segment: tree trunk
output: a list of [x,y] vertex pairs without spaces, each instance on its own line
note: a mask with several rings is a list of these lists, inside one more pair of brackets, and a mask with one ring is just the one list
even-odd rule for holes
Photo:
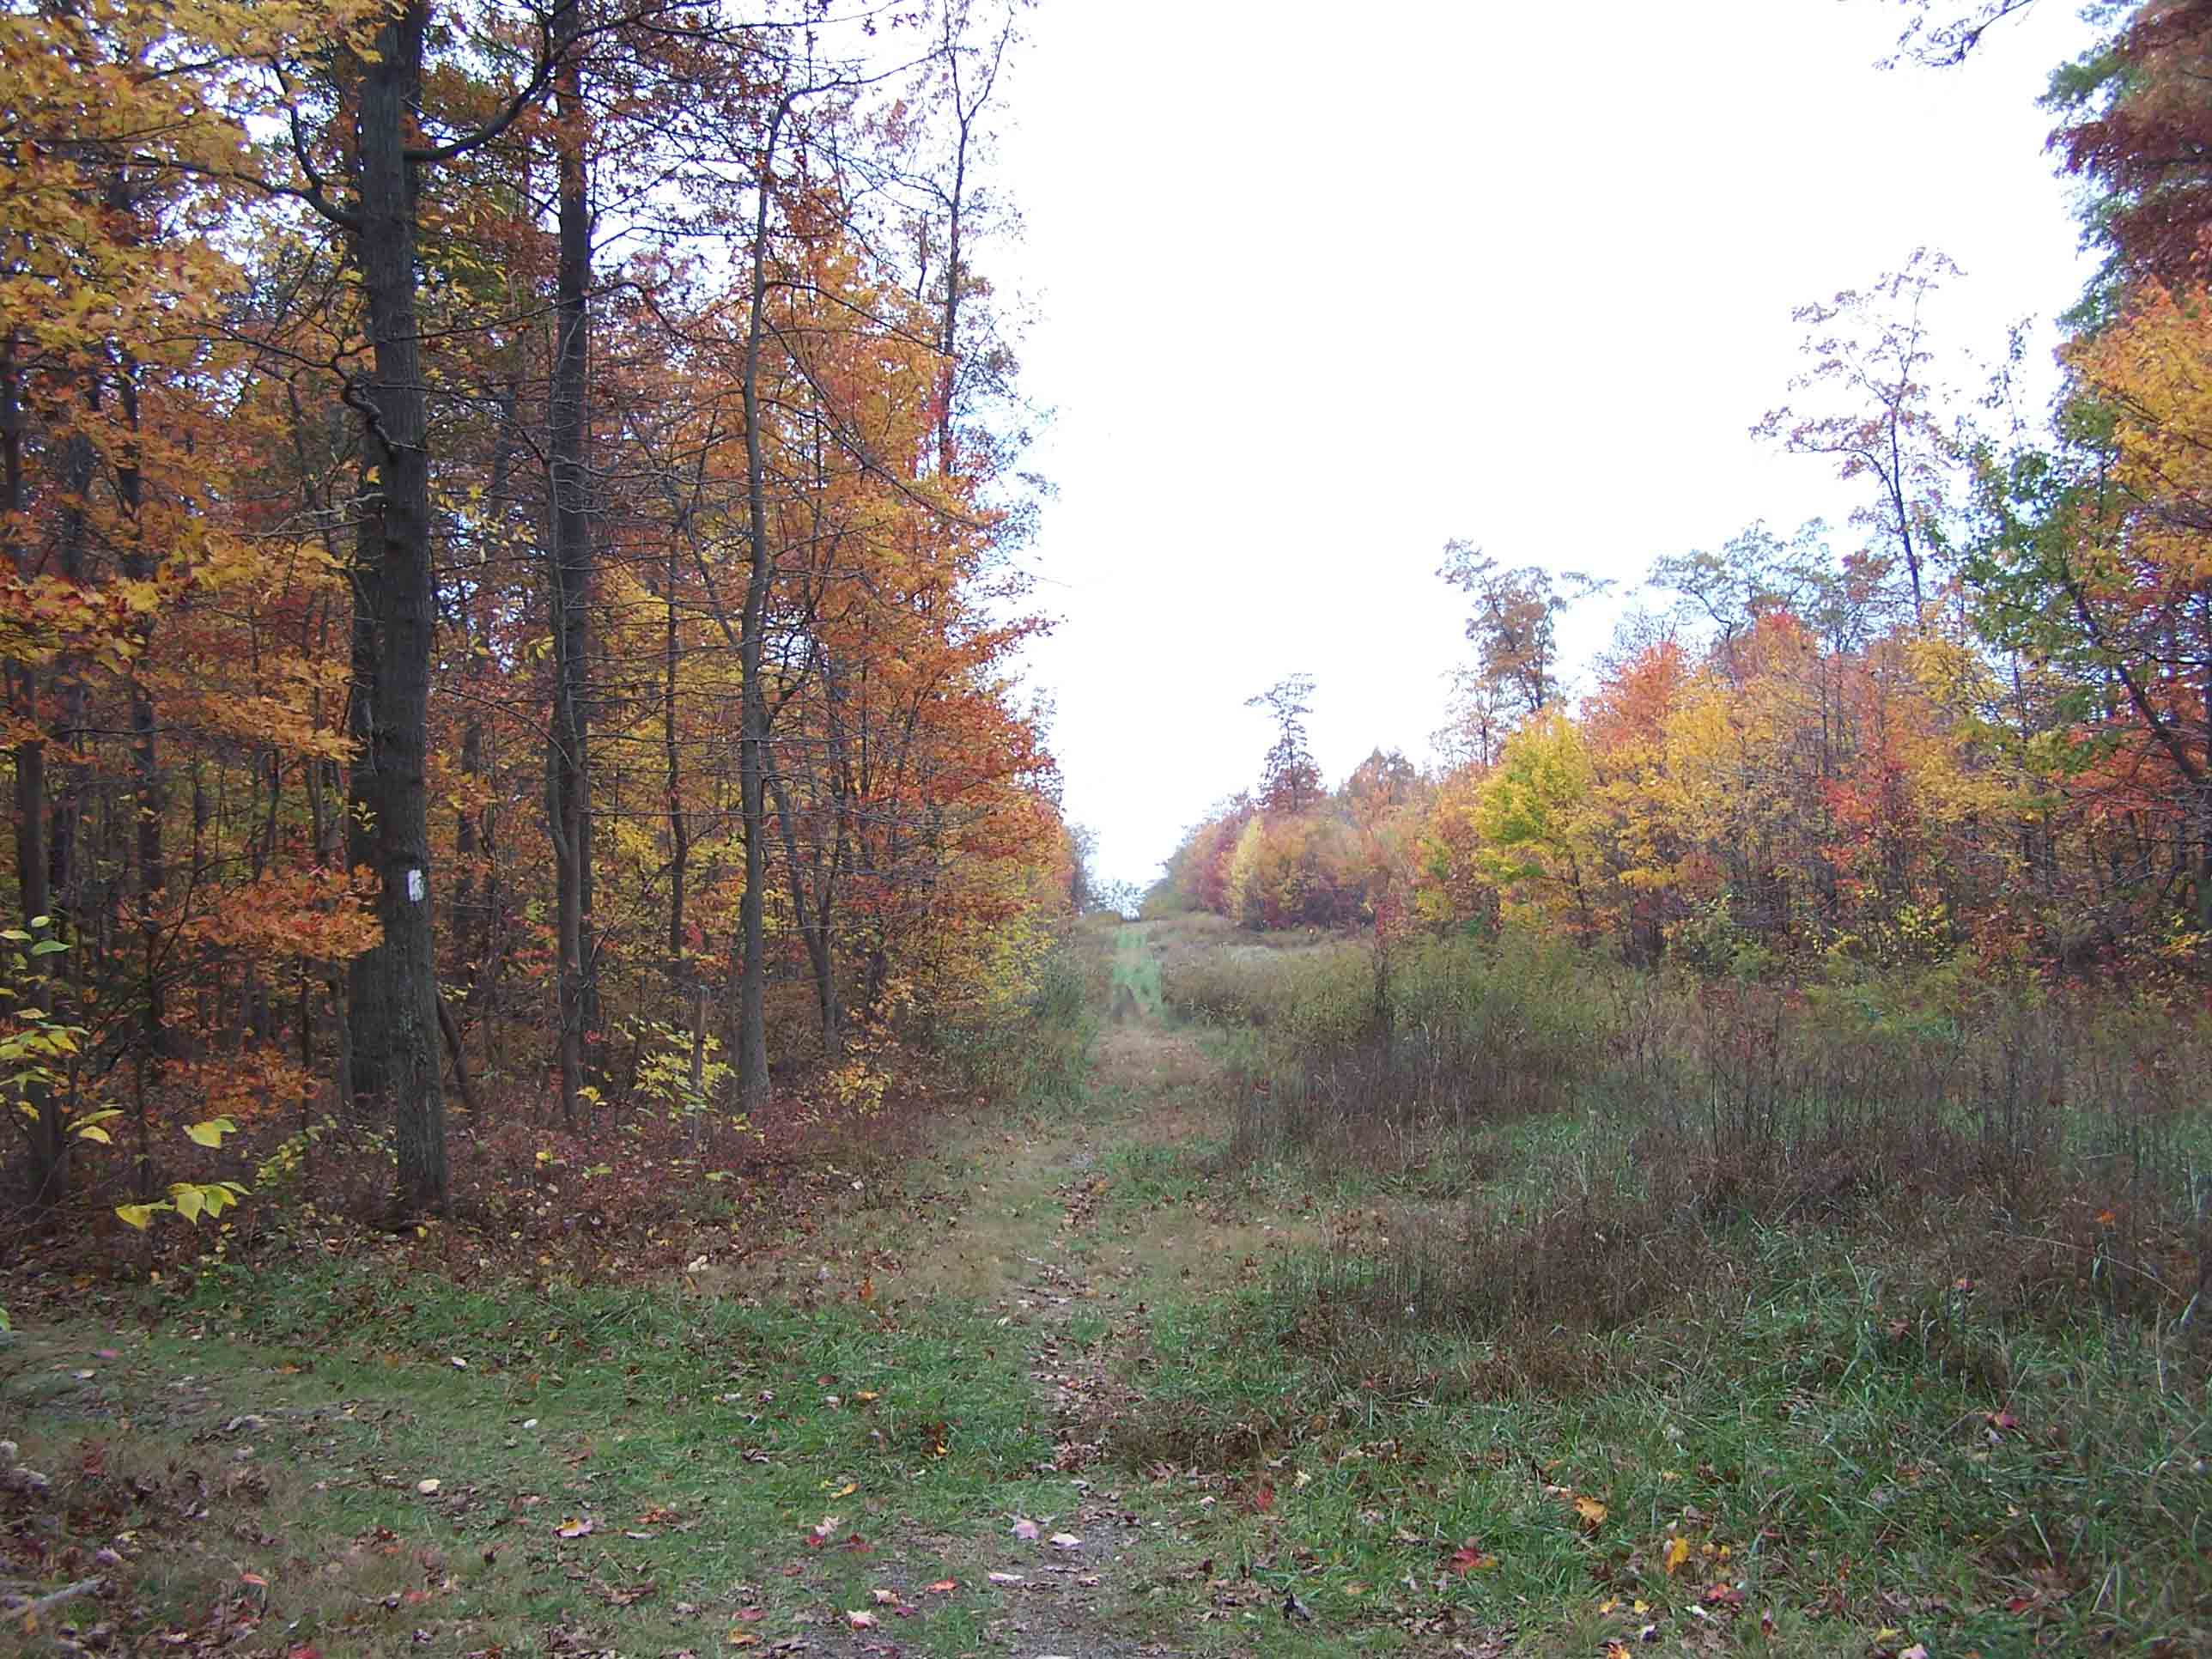
[[[45,741],[33,736],[14,746],[14,825],[21,925],[33,933],[48,915],[51,899],[46,813]],[[23,416],[16,337],[11,332],[0,337],[0,543],[4,544],[10,568],[19,576],[27,574],[24,550],[16,535],[27,503],[23,467]],[[28,1195],[34,1206],[47,1207],[66,1196],[69,1182],[69,1147],[59,1103],[44,1084],[27,1082],[23,1103],[29,1109]],[[35,671],[27,665],[10,664],[7,673],[17,717],[35,721],[39,688]],[[35,996],[41,958],[25,954],[33,983],[25,994]]]
[[590,230],[580,68],[572,50],[581,18],[573,3],[556,14],[556,49],[564,55],[557,76],[558,257],[554,356],[549,389],[549,421],[555,686],[548,810],[556,860],[558,1059],[562,1122],[574,1129],[584,1079],[584,1048],[593,1002],[588,932],[591,850],[586,695],[588,675],[586,619],[592,560],[586,463]]
[[[346,864],[350,870],[376,869],[377,752],[375,735],[384,540],[383,497],[382,469],[371,442],[358,503],[356,554],[351,568],[350,682],[346,714],[346,732],[353,746],[348,773],[344,829]],[[353,957],[346,968],[346,1005],[341,1039],[341,1094],[349,1110],[360,1118],[381,1111],[388,1090],[392,1012],[378,950]]]
[[745,424],[749,526],[749,571],[740,635],[740,806],[745,878],[740,908],[737,1064],[741,1100],[747,1110],[766,1104],[770,1087],[765,1036],[764,890],[766,883],[766,787],[769,706],[762,676],[763,645],[775,565],[769,541],[764,447],[761,427],[760,364],[766,325],[767,241],[775,151],[789,101],[785,100],[770,119],[758,164],[742,395]]
[[665,770],[665,796],[671,836],[670,891],[667,949],[671,991],[680,996],[686,984],[687,921],[686,912],[690,842],[689,825],[683,806],[678,699],[679,686],[678,538],[672,534],[668,550],[665,609],[663,729]]
[[[154,703],[136,662],[128,678],[132,764],[137,812],[137,904],[141,954],[142,1062],[154,1076],[172,1052],[161,971],[159,905],[167,881],[162,836],[167,801],[158,757]],[[143,507],[143,477],[136,460],[141,420],[135,364],[126,359],[119,367],[118,387],[130,447],[117,470],[117,492],[125,522],[120,567],[125,578],[143,582],[152,576],[154,562],[144,545],[140,521]],[[134,628],[142,662],[151,638],[151,619],[142,617]]]
[[389,1006],[381,1058],[392,1107],[398,1162],[396,1203],[401,1213],[443,1212],[448,1203],[448,1171],[441,1066],[427,808],[428,706],[434,616],[427,414],[416,302],[416,165],[406,157],[428,21],[428,0],[405,0],[376,34],[376,58],[363,66],[359,110],[359,248],[374,365],[368,389],[368,454],[381,471],[380,635],[374,708],[373,842],[382,941],[365,959],[368,975]]

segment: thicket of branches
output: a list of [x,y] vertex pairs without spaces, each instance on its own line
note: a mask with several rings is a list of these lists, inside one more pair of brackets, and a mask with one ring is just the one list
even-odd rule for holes
[[887,1030],[984,1019],[1018,1003],[1076,876],[1051,761],[1009,683],[1009,653],[1035,629],[1010,553],[1027,527],[1015,362],[978,255],[1012,220],[988,188],[993,101],[1017,19],[977,8],[727,7],[685,0],[332,0],[298,8],[194,0],[167,9],[24,4],[0,8],[0,636],[13,823],[5,1045],[25,1198],[50,1212],[92,1186],[125,1188],[129,1220],[221,1207],[236,1194],[193,1150],[242,1129],[343,1125],[389,1152],[398,1212],[438,1212],[449,1198],[448,1094],[484,1123],[532,1113],[582,1128],[617,1104],[697,1117],[759,1111],[792,1066],[865,1102]]

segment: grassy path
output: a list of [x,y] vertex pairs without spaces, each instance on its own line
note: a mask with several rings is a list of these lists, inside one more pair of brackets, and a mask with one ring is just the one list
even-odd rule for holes
[[1180,1635],[1155,1586],[1176,1579],[1182,1546],[1139,1473],[1110,1461],[1107,1427],[1128,1391],[1119,1361],[1148,1338],[1149,1295],[1241,1247],[1240,1230],[1181,1203],[1158,1225],[1130,1225],[1176,1178],[1206,1123],[1213,1064],[1159,1020],[1158,974],[1139,928],[1115,940],[1116,1005],[1080,1105],[963,1123],[915,1169],[871,1168],[850,1183],[862,1196],[780,1246],[664,1287],[470,1286],[300,1252],[246,1273],[210,1271],[188,1300],[23,1331],[0,1352],[0,1467],[30,1470],[10,1494],[0,1576],[28,1586],[97,1576],[110,1588],[53,1609],[48,1636],[93,1644],[128,1631],[158,1649],[295,1655],[730,1655],[747,1653],[1172,1655],[1226,1645]]
[[1238,1654],[1682,1655],[1881,1659],[2091,1651],[2155,1659],[2212,1650],[2203,1556],[2212,1441],[2200,1387],[2120,1332],[1999,1324],[1963,1288],[1865,1264],[1820,1234],[1765,1233],[1698,1295],[1614,1328],[1422,1319],[1370,1279],[1401,1235],[1453,1249],[1492,1204],[1568,1202],[1583,1154],[1572,1118],[1486,1128],[1471,1200],[1444,1206],[1445,1169],[1366,1168],[1332,1155],[1245,1168],[1229,1157],[1233,1079],[1204,1040],[1161,1016],[1161,951],[1251,947],[1170,924],[1118,930],[1087,1086],[1055,1105],[948,1114],[929,1146],[841,1156],[796,1224],[670,1284],[470,1283],[316,1249],[204,1274],[191,1293],[27,1330],[1,1347],[0,1593],[100,1579],[115,1588],[57,1607],[47,1632],[110,1651],[514,1659],[524,1655],[713,1659],[763,1654],[1113,1659]]

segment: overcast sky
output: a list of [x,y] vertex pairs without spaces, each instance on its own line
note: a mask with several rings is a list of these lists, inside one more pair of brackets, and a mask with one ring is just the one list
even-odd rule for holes
[[[1717,544],[1759,518],[1781,530],[1852,505],[1816,459],[1779,456],[1747,434],[1802,363],[1792,307],[1898,267],[1921,244],[1946,250],[1966,271],[1941,319],[1948,346],[1993,359],[2012,319],[2058,312],[2079,295],[2086,269],[2035,101],[2052,66],[2087,42],[2067,0],[2050,0],[1956,70],[1877,70],[1900,14],[1876,0],[1589,0],[1577,8],[1479,3],[1319,6],[1287,0],[1045,0],[1006,88],[999,172],[1028,221],[1022,243],[989,251],[994,273],[1036,307],[1024,352],[1025,389],[1056,414],[1033,459],[1059,487],[1030,558],[1059,629],[1030,657],[1030,678],[1053,696],[1069,815],[1099,835],[1099,873],[1144,884],[1210,803],[1253,781],[1269,732],[1243,700],[1295,670],[1318,677],[1312,739],[1332,782],[1378,743],[1425,758],[1451,666],[1468,660],[1458,598],[1433,576],[1446,538],[1464,536],[1505,562],[1590,571],[1633,587],[1656,555]],[[1611,632],[1601,608],[1571,629],[1570,654],[1583,657]]]

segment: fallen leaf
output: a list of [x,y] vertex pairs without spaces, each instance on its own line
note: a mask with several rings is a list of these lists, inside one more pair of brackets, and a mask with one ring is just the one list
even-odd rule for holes
[[1469,1538],[1457,1549],[1446,1557],[1445,1565],[1454,1571],[1463,1575],[1472,1571],[1486,1570],[1498,1565],[1496,1556],[1482,1550],[1475,1540]]
[[427,1478],[418,1481],[416,1486],[418,1493],[424,1496],[435,1495],[441,1488],[441,1480],[435,1478]]
[[1608,1512],[1607,1505],[1593,1498],[1584,1495],[1578,1495],[1572,1499],[1572,1506],[1585,1528],[1595,1528],[1607,1519]]
[[1664,1555],[1663,1565],[1665,1572],[1670,1576],[1675,1573],[1689,1557],[1691,1547],[1687,1539],[1677,1535],[1669,1543]]
[[1052,1547],[1065,1551],[1079,1550],[1082,1547],[1083,1540],[1080,1536],[1063,1532],[1052,1534],[1048,1540]]
[[957,1581],[951,1578],[945,1578],[933,1583],[925,1587],[927,1593],[948,1594],[957,1589]]
[[992,1571],[988,1574],[988,1583],[1000,1586],[1020,1586],[1025,1582],[1023,1576],[1009,1572]]
[[1017,1517],[1010,1529],[1013,1536],[1024,1541],[1035,1541],[1041,1534],[1041,1530],[1037,1523],[1025,1517]]
[[846,1614],[848,1624],[853,1629],[858,1631],[872,1630],[877,1627],[879,1622],[877,1616],[872,1613],[863,1610],[848,1610]]
[[566,1539],[573,1539],[591,1534],[594,1529],[594,1522],[587,1517],[569,1517],[558,1524],[555,1529],[558,1536]]

